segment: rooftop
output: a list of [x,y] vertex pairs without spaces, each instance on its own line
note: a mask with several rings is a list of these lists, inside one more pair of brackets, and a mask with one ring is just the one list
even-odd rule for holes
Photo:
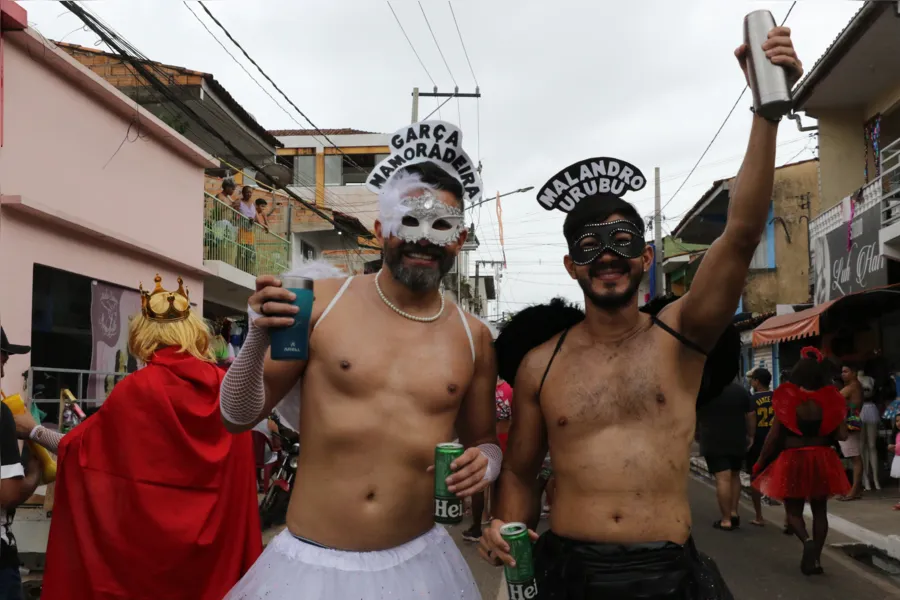
[[862,6],[793,90],[794,109],[808,112],[823,108],[836,108],[865,104],[891,86],[894,80],[891,76],[900,64],[897,54],[900,43],[897,38],[898,25],[892,2],[867,1]]
[[[256,134],[266,143],[275,147],[284,146],[250,114],[215,78],[212,74],[193,70],[184,67],[146,60],[141,63],[174,71],[182,75],[200,77],[245,126]],[[124,62],[131,62],[132,58],[109,52],[102,51],[97,49],[64,42],[50,41],[61,49],[76,58],[78,53],[84,53],[111,58]],[[178,84],[174,79],[164,83],[169,85]]]
[[350,128],[338,128],[334,129],[287,129],[269,130],[268,133],[274,136],[304,136],[327,135],[378,135],[378,133]]
[[[730,187],[736,176],[716,180],[704,194],[687,212],[679,223],[672,232],[674,237],[679,238],[684,238],[691,237],[684,235],[685,229],[695,218],[699,214],[705,211],[710,205],[714,201],[721,198],[720,204],[727,208]],[[779,166],[775,169],[777,171],[817,161],[817,157],[807,160],[799,161]],[[710,244],[712,239],[718,238],[718,232],[711,236]],[[714,228],[718,228],[722,224],[717,224]]]

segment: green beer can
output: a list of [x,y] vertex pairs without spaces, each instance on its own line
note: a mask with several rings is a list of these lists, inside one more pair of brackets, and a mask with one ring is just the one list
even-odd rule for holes
[[452,474],[450,464],[464,453],[464,447],[458,443],[441,443],[436,446],[434,465],[434,512],[435,522],[443,524],[457,524],[463,521],[463,501],[447,488],[446,478]]
[[508,593],[510,600],[530,600],[537,597],[537,587],[534,575],[534,571],[532,551],[532,543],[530,539],[527,526],[523,523],[514,522],[503,525],[500,529],[500,534],[510,547],[509,553],[516,562],[516,567],[505,565],[504,570],[508,588]]

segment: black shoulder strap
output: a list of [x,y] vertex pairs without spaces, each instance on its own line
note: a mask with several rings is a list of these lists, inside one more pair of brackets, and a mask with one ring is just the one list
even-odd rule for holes
[[654,315],[651,315],[651,321],[665,331],[689,348],[705,356],[709,353],[698,344],[690,340],[663,322]]
[[570,329],[566,328],[562,333],[557,343],[543,375],[538,392],[538,396],[539,398],[544,384],[554,360],[559,352],[568,333]]

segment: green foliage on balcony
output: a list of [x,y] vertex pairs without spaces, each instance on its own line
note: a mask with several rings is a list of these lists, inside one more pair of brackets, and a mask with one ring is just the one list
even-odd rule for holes
[[284,273],[290,269],[291,246],[289,241],[246,217],[227,204],[205,192],[204,203],[204,260],[215,260],[224,262],[253,276]]

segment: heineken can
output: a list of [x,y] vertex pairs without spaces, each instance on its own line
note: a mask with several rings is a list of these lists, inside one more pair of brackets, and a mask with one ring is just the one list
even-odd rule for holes
[[509,553],[516,563],[515,567],[505,565],[504,570],[508,588],[508,593],[510,600],[529,600],[537,597],[537,587],[534,575],[534,571],[532,551],[532,545],[527,526],[523,523],[514,522],[503,525],[500,529],[500,534],[510,547]]
[[458,443],[441,443],[436,446],[434,465],[434,512],[435,522],[443,524],[457,524],[463,521],[463,501],[447,488],[446,478],[452,474],[450,464],[464,453],[464,447]]

